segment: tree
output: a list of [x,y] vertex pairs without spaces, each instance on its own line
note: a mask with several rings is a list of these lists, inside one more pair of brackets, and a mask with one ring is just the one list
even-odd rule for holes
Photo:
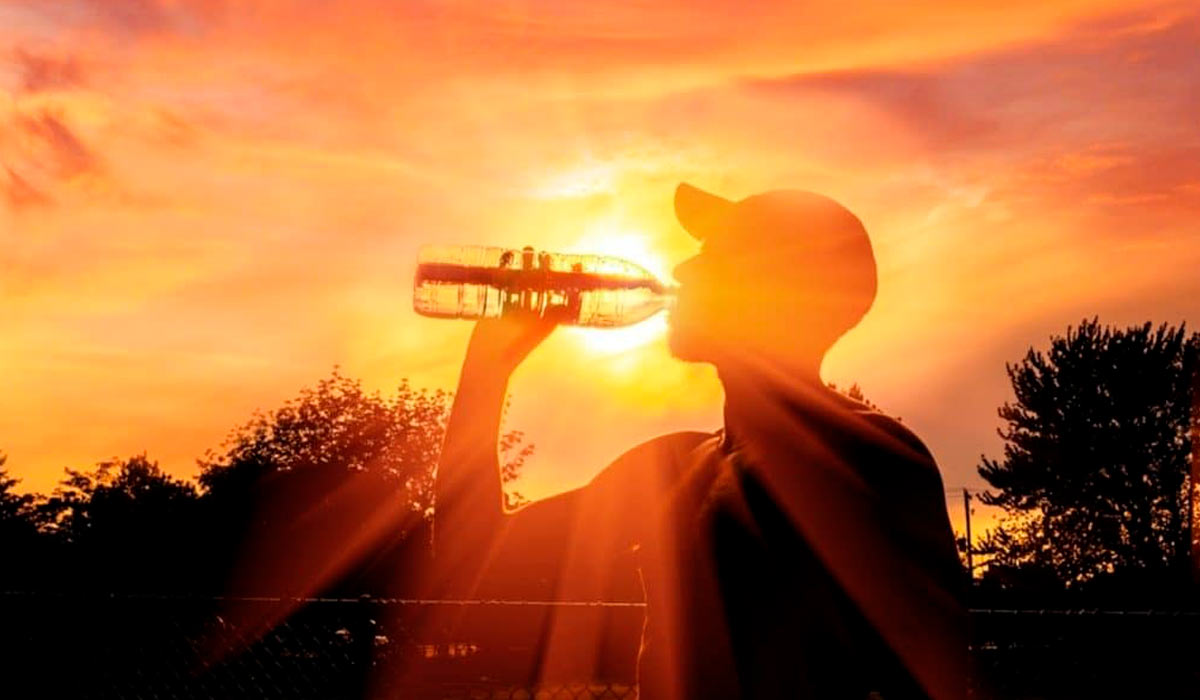
[[996,491],[980,496],[983,502],[1005,508],[1003,522],[985,538],[981,550],[992,556],[991,569],[1006,576],[1016,569],[1050,571],[1065,585],[1074,586],[1099,579],[1178,580],[1186,574],[1191,533],[1188,515],[1189,432],[1193,425],[1191,384],[1200,356],[1200,334],[1187,334],[1184,327],[1142,325],[1121,330],[1086,319],[1077,328],[1052,338],[1048,352],[1030,350],[1020,362],[1006,367],[1016,398],[998,410],[1006,426],[999,431],[1006,444],[1001,460],[983,459],[978,471]]
[[[200,462],[199,486],[167,475],[144,454],[101,462],[91,471],[70,469],[50,498],[15,493],[16,481],[0,468],[0,543],[6,554],[4,570],[39,572],[37,580],[68,587],[83,586],[108,592],[134,589],[163,591],[220,592],[230,585],[268,594],[377,593],[399,590],[428,553],[428,530],[433,508],[433,479],[448,409],[449,394],[414,390],[404,381],[390,397],[364,391],[360,383],[334,372],[273,412],[258,413],[231,433],[219,452],[210,451]],[[533,449],[519,430],[503,434],[499,448],[503,482],[514,481]],[[519,492],[508,493],[509,506],[524,502]],[[4,585],[31,583],[8,575]]]
[[[5,541],[9,541],[15,537],[28,534],[36,531],[33,513],[34,509],[35,497],[30,494],[20,494],[13,491],[19,480],[9,477],[7,470],[0,468],[0,536]],[[7,461],[7,456],[0,452],[0,467],[4,466]]]
[[[37,523],[37,497],[31,494],[23,494],[13,491],[20,481],[9,476],[7,470],[0,468],[0,549],[4,552],[3,563],[0,567],[0,585],[8,587],[22,587],[32,582],[36,562],[34,558],[38,552],[39,534]],[[6,463],[8,457],[0,452],[0,467]]]
[[93,472],[65,469],[67,477],[62,480],[46,504],[54,514],[49,527],[57,534],[71,542],[80,543],[101,538],[118,538],[134,535],[145,528],[160,529],[196,500],[198,493],[193,485],[165,474],[160,467],[143,453],[123,461],[115,459],[99,463]]
[[415,391],[404,381],[390,400],[364,391],[359,381],[341,376],[335,367],[331,377],[321,380],[315,388],[303,388],[298,398],[269,413],[256,413],[249,422],[235,429],[226,440],[223,454],[209,453],[201,462],[200,482],[206,493],[220,495],[229,490],[240,490],[243,482],[256,482],[272,476],[289,475],[297,479],[325,472],[377,475],[403,493],[403,499],[413,511],[423,514],[432,507],[432,468],[437,458],[446,408],[446,393]]
[[876,411],[880,410],[878,406],[868,399],[866,397],[860,386],[856,383],[852,383],[850,387],[843,391],[834,382],[830,382],[826,384],[830,389],[838,392],[853,400],[861,403],[868,408]]
[[[379,592],[402,585],[403,570],[427,554],[427,529],[433,510],[433,479],[447,416],[449,393],[418,391],[403,381],[390,398],[363,389],[359,381],[342,376],[335,367],[332,375],[272,412],[258,414],[230,434],[220,454],[209,453],[201,462],[200,485],[212,535],[210,546],[215,561],[228,552],[241,553],[215,567],[231,573],[233,587],[273,593],[307,594],[334,589],[344,593]],[[514,480],[532,449],[515,430],[503,436],[501,447],[504,481]]]
[[100,589],[174,590],[189,584],[195,562],[193,551],[198,537],[196,517],[197,491],[192,483],[169,476],[143,453],[124,460],[115,459],[99,463],[91,473],[67,468],[65,478],[40,508],[43,514],[43,528],[55,539],[69,560],[67,577],[76,583]]

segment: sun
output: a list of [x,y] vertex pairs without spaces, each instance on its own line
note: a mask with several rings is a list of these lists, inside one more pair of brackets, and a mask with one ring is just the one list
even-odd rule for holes
[[[666,261],[663,256],[653,249],[652,237],[643,233],[618,229],[610,225],[599,223],[588,228],[580,239],[565,252],[584,253],[614,256],[628,260],[641,266],[663,281],[671,281]],[[568,334],[590,352],[607,355],[625,353],[652,343],[664,337],[668,329],[665,314],[660,313],[642,322],[628,327],[605,329],[583,328],[568,328]]]

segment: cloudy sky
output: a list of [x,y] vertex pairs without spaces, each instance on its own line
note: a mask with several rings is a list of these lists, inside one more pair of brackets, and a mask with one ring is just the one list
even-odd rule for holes
[[[273,409],[336,366],[384,392],[406,377],[422,388],[452,388],[470,324],[418,318],[410,309],[415,249],[433,241],[624,253],[664,275],[696,248],[672,217],[671,193],[683,179],[735,199],[779,186],[812,189],[837,198],[860,216],[873,237],[882,280],[876,307],[825,363],[827,381],[861,384],[869,398],[921,434],[939,459],[948,486],[983,486],[974,471],[981,453],[998,453],[996,407],[1008,397],[1004,365],[1087,316],[1114,323],[1200,321],[1200,12],[1193,3],[1079,2],[746,3],[727,1],[652,3],[137,0],[0,0],[0,448],[25,489],[49,490],[67,467],[145,451],[171,473],[191,476],[197,459],[256,409]],[[520,489],[536,497],[581,483],[627,447],[666,430],[719,427],[721,394],[711,370],[670,360],[658,319],[627,331],[559,331],[515,376],[509,426],[525,430],[538,447]]]

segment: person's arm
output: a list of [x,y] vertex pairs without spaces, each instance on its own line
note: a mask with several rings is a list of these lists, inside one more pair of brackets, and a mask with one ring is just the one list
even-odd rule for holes
[[547,337],[555,323],[535,317],[507,317],[479,321],[472,334],[448,422],[435,480],[435,504],[432,547],[444,587],[452,590],[471,585],[501,529],[506,515],[497,453],[500,425],[509,378],[525,357]]
[[448,423],[435,480],[433,539],[435,582],[439,596],[470,597],[481,595],[566,598],[635,597],[640,589],[631,558],[625,567],[618,560],[629,558],[650,513],[670,485],[674,474],[672,466],[682,463],[682,454],[711,435],[704,433],[677,433],[652,440],[627,451],[585,486],[510,511],[505,508],[497,448],[508,379],[522,360],[550,334],[555,323],[534,317],[507,317],[479,322],[472,335]]

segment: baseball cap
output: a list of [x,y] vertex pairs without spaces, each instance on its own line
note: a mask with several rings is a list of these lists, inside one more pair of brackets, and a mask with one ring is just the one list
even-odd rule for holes
[[675,191],[674,206],[677,218],[690,235],[703,242],[725,249],[735,248],[753,254],[759,252],[776,263],[795,264],[808,271],[814,271],[843,288],[850,287],[874,298],[876,283],[876,267],[871,243],[865,228],[857,216],[831,198],[809,191],[789,189],[774,190],[733,201],[682,182]]

